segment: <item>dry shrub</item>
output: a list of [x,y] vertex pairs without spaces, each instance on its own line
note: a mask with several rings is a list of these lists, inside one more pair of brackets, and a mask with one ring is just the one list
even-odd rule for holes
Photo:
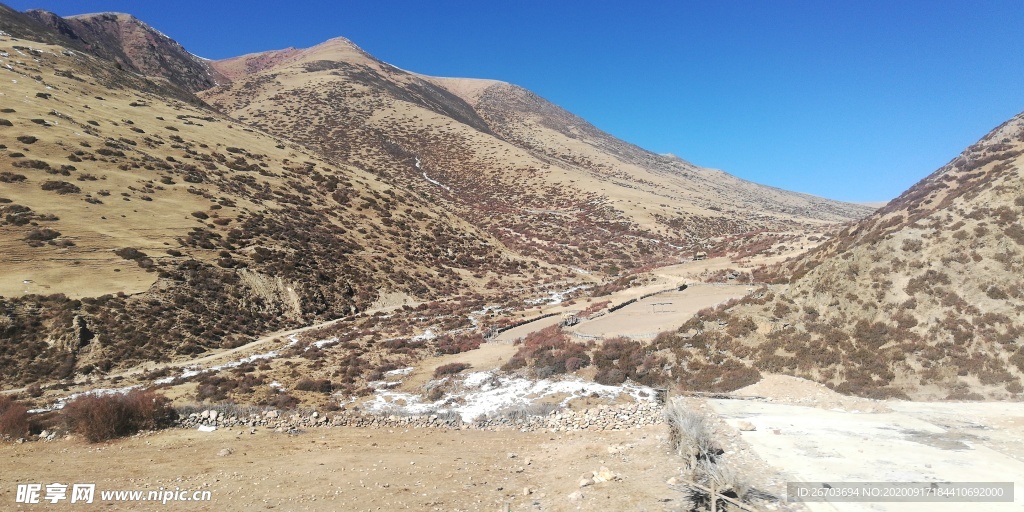
[[443,365],[436,368],[434,372],[434,378],[437,378],[448,375],[456,374],[471,367],[469,364],[456,362]]
[[63,413],[68,429],[81,435],[91,442],[98,442],[131,435],[142,430],[150,430],[170,425],[176,418],[176,413],[170,406],[170,399],[151,391],[133,390],[124,394],[96,395],[83,395],[69,402],[64,408]]
[[663,413],[665,420],[669,427],[669,440],[673,450],[685,459],[690,468],[697,468],[701,461],[714,462],[715,458],[720,451],[714,443],[710,426],[705,416],[689,409],[681,399],[674,399],[665,408]]
[[524,340],[522,346],[512,358],[502,367],[502,371],[510,371],[527,366],[533,368],[536,377],[543,378],[576,370],[590,365],[591,361],[586,345],[570,341],[565,333],[556,325],[529,334]]
[[437,342],[438,350],[441,354],[455,354],[465,352],[472,350],[478,349],[483,341],[483,337],[479,332],[474,334],[454,336],[446,335],[439,338]]
[[326,394],[330,394],[333,390],[333,386],[330,380],[322,379],[315,380],[308,378],[303,378],[294,385],[294,389],[298,391],[306,391],[317,392]]
[[29,432],[28,409],[22,404],[5,395],[0,395],[0,437],[16,439],[25,437]]

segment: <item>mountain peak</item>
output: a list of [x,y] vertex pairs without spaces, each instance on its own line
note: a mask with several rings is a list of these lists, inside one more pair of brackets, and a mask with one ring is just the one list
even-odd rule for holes
[[114,62],[121,67],[146,76],[163,79],[185,90],[193,93],[212,87],[225,79],[203,60],[193,55],[170,37],[130,14],[115,12],[107,12],[61,17],[51,12],[42,10],[31,10],[24,14],[36,22],[59,33],[80,45],[82,49],[97,56]]

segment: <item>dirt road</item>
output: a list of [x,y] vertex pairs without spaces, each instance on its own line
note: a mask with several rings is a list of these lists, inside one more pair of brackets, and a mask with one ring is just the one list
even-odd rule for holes
[[[743,432],[742,437],[762,459],[784,473],[790,481],[824,482],[1016,482],[1016,503],[807,503],[810,509],[816,511],[901,511],[1024,510],[1024,403],[949,403],[888,401],[851,407],[848,399],[843,407],[827,408],[839,404],[818,404],[794,405],[786,403],[728,399],[707,401],[729,424],[752,423],[757,430]],[[864,412],[871,409],[887,409],[891,412]]]

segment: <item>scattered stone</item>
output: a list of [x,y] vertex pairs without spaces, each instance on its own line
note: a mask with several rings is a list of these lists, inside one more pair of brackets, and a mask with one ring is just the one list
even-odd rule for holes
[[587,487],[594,484],[594,480],[590,478],[586,477],[579,479],[578,486],[581,488]]
[[572,503],[577,503],[583,500],[584,499],[584,495],[580,491],[576,491],[568,495],[568,500]]
[[614,473],[606,467],[602,466],[599,470],[594,472],[593,481],[596,483],[606,482],[616,480],[620,477]]
[[738,430],[743,431],[756,431],[756,426],[748,421],[740,421],[737,425]]
[[228,456],[232,454],[233,452],[234,451],[229,448],[222,448],[217,454],[217,456],[222,457]]

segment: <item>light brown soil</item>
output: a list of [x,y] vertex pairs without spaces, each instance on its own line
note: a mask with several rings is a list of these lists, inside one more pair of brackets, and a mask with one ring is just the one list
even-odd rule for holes
[[[680,461],[668,452],[664,425],[620,432],[543,433],[335,428],[313,429],[295,436],[261,429],[255,434],[219,430],[211,433],[175,430],[99,445],[88,445],[76,440],[0,445],[0,502],[6,510],[38,509],[44,505],[14,505],[16,483],[95,483],[98,490],[198,489],[212,491],[211,502],[145,503],[105,503],[103,510],[187,510],[191,511],[278,510],[298,511],[335,510],[678,510],[681,496],[665,483],[679,472]],[[621,478],[579,489],[578,479],[604,466]],[[568,495],[580,490],[585,498],[576,504],[569,501]],[[47,510],[73,509],[71,504],[45,505]],[[231,455],[217,456],[225,448],[232,450]]]

